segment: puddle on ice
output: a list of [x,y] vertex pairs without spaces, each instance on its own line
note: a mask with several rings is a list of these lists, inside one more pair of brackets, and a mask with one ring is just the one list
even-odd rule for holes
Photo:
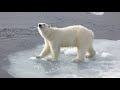
[[14,53],[8,56],[8,60],[9,58],[11,65],[10,64],[9,68],[4,68],[8,66],[5,66],[3,67],[9,74],[15,77],[22,78],[108,78],[115,78],[120,77],[120,54],[119,56],[120,50],[120,41],[106,40],[99,40],[99,39],[94,41],[94,45],[95,49],[97,52],[96,56],[92,59],[87,59],[86,57],[85,61],[79,64],[73,63],[72,60],[76,55],[76,48],[65,48],[61,49],[61,53],[59,58],[57,62],[56,63],[52,63],[45,60],[48,58],[45,58],[41,60],[36,59],[35,56],[42,50],[43,46],[44,45],[40,45],[34,49],[30,50],[27,50]]

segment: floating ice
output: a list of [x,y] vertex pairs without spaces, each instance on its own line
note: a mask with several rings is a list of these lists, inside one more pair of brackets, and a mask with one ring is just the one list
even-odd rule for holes
[[61,48],[61,53],[63,53],[67,50],[69,49],[67,48]]
[[35,60],[36,60],[36,57],[31,57],[28,59]]
[[64,51],[65,56],[66,55],[76,55],[77,53],[77,48],[70,48]]
[[107,58],[105,57],[112,56],[111,54],[107,53],[103,53],[102,52],[101,57]]
[[90,12],[91,14],[96,15],[103,15],[105,13],[103,12]]
[[43,59],[35,59],[35,56],[42,50],[43,46],[41,45],[40,45],[34,49],[17,52],[9,55],[8,58],[10,62],[11,63],[9,67],[8,66],[4,66],[3,69],[4,69],[11,75],[15,77],[22,78],[108,78],[106,77],[113,78],[120,78],[120,40],[116,41],[112,40],[99,40],[99,39],[94,41],[94,46],[97,53],[94,59],[90,59],[86,58],[85,61],[86,62],[82,62],[79,64],[74,63],[73,64],[72,59],[76,57],[76,52],[78,51],[74,48],[62,48],[61,51],[60,57],[59,57],[57,62],[55,63],[54,63],[47,61],[47,57]]

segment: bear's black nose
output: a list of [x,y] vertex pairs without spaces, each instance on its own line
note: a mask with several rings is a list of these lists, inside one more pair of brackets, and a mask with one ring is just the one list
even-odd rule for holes
[[42,28],[42,26],[43,25],[39,24],[39,27]]

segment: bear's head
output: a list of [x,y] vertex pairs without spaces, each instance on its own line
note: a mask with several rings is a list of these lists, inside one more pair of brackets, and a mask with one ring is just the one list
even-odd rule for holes
[[38,23],[38,29],[43,30],[47,30],[52,26],[45,23]]
[[38,27],[37,25],[38,29],[39,32],[43,38],[49,38],[49,37],[51,33],[51,28],[50,30],[51,26],[45,23],[38,23]]

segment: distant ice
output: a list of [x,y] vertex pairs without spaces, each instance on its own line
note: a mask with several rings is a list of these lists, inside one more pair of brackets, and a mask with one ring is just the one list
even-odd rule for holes
[[96,15],[103,15],[105,13],[103,12],[90,12],[91,14]]
[[72,62],[72,59],[76,57],[77,48],[63,48],[62,47],[60,56],[57,62],[55,63],[53,63],[46,60],[51,57],[49,56],[40,60],[35,58],[36,55],[39,54],[43,47],[43,45],[40,45],[35,48],[31,50],[27,50],[14,53],[10,54],[8,57],[9,60],[11,64],[9,67],[5,66],[3,66],[3,70],[4,69],[11,75],[15,77],[22,78],[120,78],[120,40],[114,41],[115,40],[110,40],[96,39],[94,42],[94,46],[97,53],[95,57],[92,59],[90,59],[86,58],[85,61],[78,64]]

